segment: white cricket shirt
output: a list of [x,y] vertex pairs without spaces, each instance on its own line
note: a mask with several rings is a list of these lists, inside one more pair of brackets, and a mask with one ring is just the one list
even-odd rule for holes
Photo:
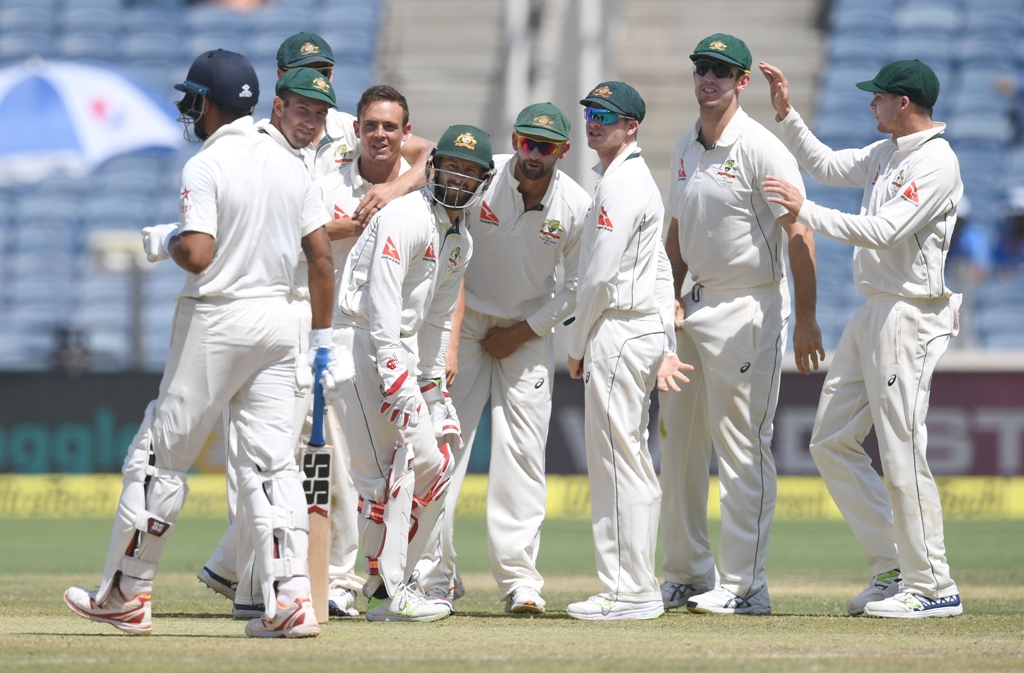
[[208,138],[198,153],[187,162],[182,172],[179,218],[181,232],[195,231],[210,234],[216,240],[212,263],[199,274],[187,273],[182,297],[221,297],[234,299],[284,295],[291,290],[301,247],[300,239],[325,224],[327,218],[319,198],[302,163],[284,150],[277,141],[256,131],[251,117],[243,117],[217,130]]
[[912,298],[946,298],[952,294],[944,281],[945,261],[956,218],[956,208],[964,192],[957,157],[942,135],[946,125],[934,122],[933,128],[897,139],[880,140],[864,148],[833,151],[815,137],[794,109],[780,124],[787,144],[814,179],[826,185],[864,188],[860,215],[845,214],[805,200],[797,219],[818,233],[854,246],[853,263],[854,280],[859,292],[867,296],[883,293]]
[[[535,333],[544,334],[575,311],[579,252],[584,220],[591,204],[590,195],[565,174],[556,169],[541,203],[527,211],[514,173],[516,155],[496,155],[495,159],[495,177],[469,221],[474,240],[474,260],[465,273],[466,306],[476,312],[503,319],[526,319]],[[555,294],[555,271],[559,258],[563,258],[564,286]]]
[[324,136],[315,147],[311,144],[303,150],[306,164],[310,167],[310,175],[314,179],[330,174],[346,164],[352,164],[359,145],[354,128],[356,117],[348,113],[333,108],[328,110]]
[[677,144],[673,152],[670,169],[674,177],[670,190],[667,208],[669,216],[678,220],[680,250],[695,283],[718,289],[742,289],[782,282],[786,277],[787,236],[777,219],[788,212],[782,205],[769,203],[762,192],[761,183],[768,174],[781,177],[805,192],[797,162],[779,139],[739,108],[728,124],[718,142],[707,150],[698,140],[699,120],[692,131]]

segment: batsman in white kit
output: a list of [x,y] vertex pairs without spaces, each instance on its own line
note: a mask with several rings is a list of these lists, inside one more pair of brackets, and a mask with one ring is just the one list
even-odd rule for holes
[[240,55],[218,49],[201,55],[193,64],[184,83],[175,86],[186,94],[177,107],[205,145],[183,168],[179,227],[147,227],[142,238],[151,259],[170,256],[188,272],[174,320],[170,352],[157,400],[151,403],[123,465],[124,482],[101,583],[95,592],[72,586],[65,594],[65,601],[77,614],[141,636],[152,632],[151,591],[161,554],[187,496],[187,473],[227,404],[238,421],[240,523],[253,529],[259,579],[268,598],[265,615],[246,624],[246,635],[258,637],[302,637],[319,635],[319,628],[312,610],[306,558],[308,519],[301,481],[294,459],[293,396],[298,336],[287,298],[301,246],[309,262],[314,327],[321,330],[319,341],[329,347],[330,306],[333,301],[333,275],[323,209],[303,165],[283,151],[277,142],[255,131],[250,113],[260,94],[254,68]]
[[[957,334],[961,295],[952,293],[944,281],[945,261],[963,189],[957,157],[942,135],[946,125],[932,121],[932,109],[939,94],[939,80],[930,67],[917,60],[899,60],[883,66],[873,80],[858,83],[856,87],[874,94],[871,104],[879,131],[892,136],[863,148],[834,151],[818,141],[789,102],[787,81],[779,69],[763,62],[759,65],[768,80],[783,139],[812,177],[824,184],[865,189],[859,215],[847,214],[812,203],[779,176],[768,177],[763,186],[801,222],[820,234],[853,245],[854,282],[868,302],[853,315],[842,335],[821,394],[810,443],[811,454],[835,502],[861,545],[873,576],[866,589],[846,606],[850,615],[897,618],[947,617],[962,614],[960,596],[946,560],[940,497],[927,461],[927,417],[932,375],[951,338]],[[877,434],[884,484],[861,445],[873,424]]]
[[[359,493],[360,541],[369,577],[363,590],[369,600],[366,616],[369,621],[433,621],[450,615],[449,605],[429,602],[416,586],[412,573],[443,505],[453,466],[451,444],[462,442],[458,419],[445,387],[445,363],[451,327],[450,317],[456,303],[463,274],[472,254],[472,241],[466,227],[467,211],[478,201],[493,172],[491,142],[487,134],[471,125],[451,126],[439,140],[429,164],[427,187],[391,202],[373,217],[346,260],[333,324],[341,355],[352,358],[354,380],[324,380],[328,393],[339,412],[350,453],[353,476]],[[416,337],[416,350],[408,343]]]
[[[457,374],[450,393],[461,420],[465,446],[455,453],[455,468],[443,515],[434,532],[436,543],[428,543],[427,557],[418,564],[419,582],[428,597],[453,600],[458,596],[453,537],[455,509],[482,411],[490,397],[492,426],[486,514],[491,568],[508,613],[544,613],[543,579],[536,567],[546,503],[545,454],[554,378],[554,326],[574,313],[576,281],[583,221],[592,203],[588,194],[555,165],[569,152],[570,122],[563,112],[549,102],[527,106],[517,117],[512,138],[516,154],[495,156],[495,177],[469,222],[474,238],[474,259],[464,275],[465,309],[454,329],[450,348],[457,351]],[[563,261],[562,286],[556,294],[556,266]]]
[[681,370],[693,368],[680,363],[676,355],[671,269],[661,239],[664,211],[659,192],[635,139],[646,110],[644,100],[634,88],[620,81],[599,83],[583,100],[588,145],[597,151],[601,162],[594,168],[600,175],[593,204],[585,222],[580,257],[576,318],[570,329],[568,365],[571,377],[584,380],[586,445],[597,572],[605,590],[587,600],[568,605],[569,616],[585,620],[655,619],[665,613],[654,568],[661,494],[647,442],[650,396],[654,388],[679,390],[673,378],[688,381]]

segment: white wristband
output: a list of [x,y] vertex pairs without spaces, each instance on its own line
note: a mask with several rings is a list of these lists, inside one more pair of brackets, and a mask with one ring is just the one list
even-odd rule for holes
[[325,328],[323,329],[313,329],[310,334],[312,347],[316,348],[333,346],[333,328]]

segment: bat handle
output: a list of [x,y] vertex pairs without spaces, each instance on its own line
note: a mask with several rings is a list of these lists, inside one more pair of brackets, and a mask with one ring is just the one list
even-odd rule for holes
[[317,350],[314,362],[315,369],[314,378],[314,397],[312,427],[309,443],[310,446],[325,446],[323,426],[325,402],[322,384],[323,374],[327,366],[329,355],[328,348],[322,347]]

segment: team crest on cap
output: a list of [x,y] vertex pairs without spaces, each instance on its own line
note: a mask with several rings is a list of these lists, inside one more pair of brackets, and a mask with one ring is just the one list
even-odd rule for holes
[[320,48],[315,44],[311,42],[306,42],[301,46],[299,51],[302,56],[307,56],[320,53]]
[[459,147],[463,147],[471,150],[475,150],[477,143],[477,141],[472,133],[464,132],[455,139],[454,144]]
[[317,77],[312,81],[311,86],[315,89],[327,94],[330,90],[330,85],[326,79],[322,77]]
[[540,115],[535,117],[532,124],[546,128],[552,128],[554,124],[553,120],[547,115]]
[[241,98],[251,98],[253,94],[250,89],[250,85],[244,84],[241,91],[238,96]]
[[598,88],[591,92],[591,96],[595,96],[607,99],[611,97],[613,93],[611,89],[606,85]]
[[728,48],[726,44],[720,40],[717,40],[708,45],[709,49],[717,51],[724,51]]

